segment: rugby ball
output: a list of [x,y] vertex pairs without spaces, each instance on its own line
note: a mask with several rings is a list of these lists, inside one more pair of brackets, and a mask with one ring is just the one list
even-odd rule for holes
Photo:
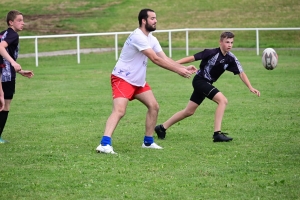
[[262,58],[262,65],[268,70],[272,70],[276,68],[278,61],[278,56],[276,52],[273,48],[267,48],[263,51]]

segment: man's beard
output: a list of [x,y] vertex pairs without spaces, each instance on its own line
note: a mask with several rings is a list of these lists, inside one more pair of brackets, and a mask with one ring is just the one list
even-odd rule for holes
[[145,29],[149,32],[155,31],[156,29],[156,27],[153,27],[148,24],[148,22],[146,22],[146,24]]

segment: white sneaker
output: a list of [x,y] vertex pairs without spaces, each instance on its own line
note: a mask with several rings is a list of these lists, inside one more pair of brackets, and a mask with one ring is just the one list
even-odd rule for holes
[[142,147],[142,148],[146,148],[157,149],[163,149],[163,148],[159,146],[155,143],[153,143],[149,146],[146,146],[143,142]]
[[113,147],[109,145],[103,146],[100,144],[96,149],[97,153],[102,153],[113,154],[117,154],[117,153],[113,151]]

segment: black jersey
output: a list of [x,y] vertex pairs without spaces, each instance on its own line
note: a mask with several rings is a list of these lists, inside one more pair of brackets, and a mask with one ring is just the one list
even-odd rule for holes
[[241,65],[238,60],[233,53],[229,52],[224,56],[221,51],[219,47],[214,49],[206,49],[203,51],[199,52],[194,55],[195,61],[200,60],[201,60],[200,67],[201,68],[197,71],[197,75],[207,80],[212,83],[216,81],[223,74],[225,70],[232,72],[236,75],[236,74],[240,74],[243,70]]
[[[10,56],[16,61],[18,57],[19,49],[19,37],[18,33],[13,30],[12,28],[8,28],[7,30],[1,32],[0,35],[1,42],[4,41],[6,41],[8,45],[6,48],[7,51]],[[14,67],[5,59],[0,55],[0,64],[2,72],[2,82],[6,82],[15,80],[16,74]]]

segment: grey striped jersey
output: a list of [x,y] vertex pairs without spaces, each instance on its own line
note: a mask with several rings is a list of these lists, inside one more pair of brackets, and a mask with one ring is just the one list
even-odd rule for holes
[[244,71],[240,63],[236,57],[233,53],[229,52],[224,56],[221,51],[219,47],[214,49],[204,49],[203,51],[199,52],[194,55],[195,61],[200,60],[201,60],[200,67],[201,68],[197,71],[197,75],[207,80],[212,83],[216,81],[225,71],[226,70],[234,73],[235,75],[240,73]]
[[[0,38],[1,42],[4,41],[6,41],[8,45],[6,48],[6,50],[11,57],[16,61],[18,57],[19,51],[19,37],[18,33],[13,30],[12,28],[8,28],[7,30],[0,32]],[[2,74],[2,82],[6,82],[15,80],[16,76],[16,73],[14,68],[11,64],[10,62],[9,62],[0,55],[0,67],[1,65],[0,71]]]

